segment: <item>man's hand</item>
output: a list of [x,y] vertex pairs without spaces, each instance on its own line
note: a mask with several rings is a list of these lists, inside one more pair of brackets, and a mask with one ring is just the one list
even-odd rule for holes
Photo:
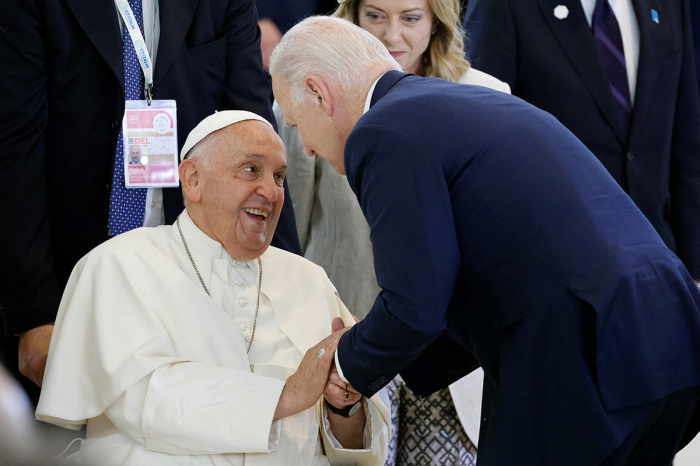
[[[351,405],[360,400],[362,395],[358,392],[350,385],[344,382],[340,377],[334,363],[333,363],[326,387],[323,394],[327,402],[338,408],[342,408]],[[341,318],[335,318],[332,323],[332,330],[335,332],[341,330],[348,331],[350,327],[343,328],[344,324]],[[357,322],[357,318],[353,316]]]
[[32,380],[36,384],[41,387],[43,382],[45,367],[51,338],[54,326],[53,324],[47,324],[32,329],[23,333],[19,334],[18,360],[20,373]]
[[[328,410],[328,419],[332,433],[343,447],[349,449],[359,449],[364,448],[363,441],[363,433],[367,414],[365,411],[364,406],[360,406],[360,410],[350,417],[345,417]],[[362,395],[355,390],[341,379],[334,363],[324,391],[324,397],[327,402],[337,408],[342,408],[352,405],[361,400]],[[339,331],[347,331],[350,327],[343,328],[344,324],[341,318],[335,318],[332,323],[332,329],[334,332]],[[353,316],[356,322],[359,322],[357,318]]]
[[[274,421],[300,412],[314,405],[320,398],[327,384],[330,370],[339,339],[348,329],[344,328],[335,332],[307,351],[300,365],[295,373],[287,379],[275,412]],[[322,357],[318,356],[323,349]]]
[[338,408],[343,408],[354,404],[361,399],[362,395],[358,392],[350,385],[342,381],[335,367],[332,367],[329,379],[323,394],[327,402]]

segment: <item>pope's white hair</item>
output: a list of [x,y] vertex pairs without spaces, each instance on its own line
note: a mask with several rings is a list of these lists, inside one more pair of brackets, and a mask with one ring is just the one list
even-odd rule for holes
[[299,103],[304,95],[304,79],[311,75],[317,75],[334,80],[346,94],[352,95],[358,92],[368,77],[368,72],[384,63],[387,69],[402,69],[382,43],[370,33],[348,21],[340,18],[320,16],[312,16],[300,22],[287,32],[272,53],[269,70],[273,78],[280,79],[289,86],[289,96],[293,106]]

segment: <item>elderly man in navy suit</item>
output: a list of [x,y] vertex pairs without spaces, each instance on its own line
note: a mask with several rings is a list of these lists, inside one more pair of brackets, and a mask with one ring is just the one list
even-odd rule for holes
[[479,453],[480,465],[516,465],[670,464],[676,451],[692,437],[700,390],[700,294],[690,274],[635,205],[587,148],[552,116],[516,98],[486,89],[404,74],[379,41],[348,22],[329,18],[310,18],[288,31],[271,57],[273,88],[288,125],[297,125],[308,154],[317,154],[346,176],[370,225],[377,279],[382,290],[366,318],[341,337],[336,356],[337,374],[330,375],[332,384],[370,396],[399,372],[416,393],[424,395],[447,385],[481,364],[486,375]]

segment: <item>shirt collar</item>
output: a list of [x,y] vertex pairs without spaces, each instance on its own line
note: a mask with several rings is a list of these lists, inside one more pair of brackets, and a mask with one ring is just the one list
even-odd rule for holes
[[[194,223],[185,209],[179,217],[180,225],[182,229],[182,233],[189,248],[194,249],[213,258],[218,258],[231,259],[234,265],[239,267],[247,265],[257,271],[257,267],[254,261],[240,261],[232,258],[219,242],[211,238],[207,235]],[[179,232],[176,225],[173,225],[177,237],[179,237]]]
[[364,107],[363,114],[367,112],[370,108],[371,101],[373,94],[373,93],[378,82],[386,73],[384,73],[378,77],[374,82],[370,88],[367,95]]

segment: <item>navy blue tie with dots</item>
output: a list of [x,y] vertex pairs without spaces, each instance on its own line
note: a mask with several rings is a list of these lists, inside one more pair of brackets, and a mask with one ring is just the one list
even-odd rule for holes
[[592,21],[592,26],[595,42],[597,46],[600,62],[607,76],[614,100],[617,113],[625,133],[628,132],[631,109],[631,101],[623,44],[618,22],[608,0],[597,0]]
[[[115,236],[124,232],[143,226],[147,188],[133,188],[127,189],[125,185],[124,164],[124,147],[123,134],[120,130],[115,156],[110,201],[110,208],[108,226],[111,233]],[[125,25],[123,31],[123,55],[125,75],[125,100],[139,100],[143,98],[144,80],[142,70],[132,41]],[[142,34],[144,33],[142,5],[141,0],[128,0],[130,6],[136,19]]]

